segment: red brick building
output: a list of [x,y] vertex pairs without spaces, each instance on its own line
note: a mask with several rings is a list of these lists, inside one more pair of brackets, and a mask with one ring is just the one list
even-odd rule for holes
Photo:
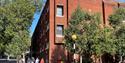
[[64,35],[63,34],[63,30],[68,26],[69,20],[71,15],[77,7],[79,4],[81,8],[86,11],[90,13],[100,13],[102,21],[102,24],[107,25],[108,25],[108,20],[107,20],[109,15],[114,12],[112,11],[116,9],[116,8],[124,6],[124,4],[115,2],[116,1],[110,0],[47,0],[47,1],[41,14],[41,16],[35,30],[33,35],[32,38],[32,45],[31,50],[33,54],[34,57],[39,57],[43,59],[45,61],[43,62],[49,63],[47,62],[52,63],[61,63],[61,61],[64,61],[66,63],[71,63],[70,60],[71,56],[70,58],[69,55],[65,48],[64,49],[63,43],[63,39]]

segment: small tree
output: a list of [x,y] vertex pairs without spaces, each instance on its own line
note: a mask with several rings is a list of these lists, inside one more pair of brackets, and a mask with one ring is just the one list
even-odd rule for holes
[[125,53],[125,29],[124,22],[123,22],[125,19],[125,8],[120,8],[116,10],[114,14],[112,14],[109,18],[110,25],[113,27],[114,31],[114,35],[117,48],[117,53],[120,54],[121,58],[121,62],[122,61],[122,57]]
[[[98,56],[96,57],[101,57],[101,55],[105,54],[103,53],[115,54],[117,49],[116,43],[114,39],[116,38],[113,35],[113,31],[115,31],[111,28],[106,27],[102,28],[100,26],[100,19],[99,14],[90,14],[86,12],[83,11],[78,7],[72,15],[70,21],[69,26],[65,31],[65,37],[66,35],[65,41],[65,45],[68,50],[72,53],[73,51],[73,41],[71,37],[74,34],[76,34],[78,38],[75,41],[76,46],[76,50],[74,50],[78,52],[75,52],[81,55],[85,55],[83,54],[87,55],[86,58],[88,57],[89,59],[91,56],[91,55],[95,54]],[[91,61],[91,59],[88,60]]]

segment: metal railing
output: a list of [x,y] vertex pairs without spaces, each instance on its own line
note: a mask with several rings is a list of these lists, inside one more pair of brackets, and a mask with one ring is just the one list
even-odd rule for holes
[[17,60],[15,59],[0,59],[0,63],[17,63]]

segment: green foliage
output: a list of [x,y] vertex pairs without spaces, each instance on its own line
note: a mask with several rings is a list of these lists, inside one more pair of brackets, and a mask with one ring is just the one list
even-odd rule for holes
[[0,18],[1,16],[0,21],[0,53],[3,52],[7,54],[12,56],[16,56],[26,51],[30,45],[29,28],[31,25],[34,12],[34,10],[35,10],[33,5],[32,2],[33,1],[25,0],[14,0],[16,1],[11,4],[7,4],[3,7],[0,7]]
[[79,6],[72,15],[71,19],[70,20],[70,24],[75,25],[76,25],[81,21],[84,19],[85,19],[85,14],[81,9]]
[[114,39],[116,43],[117,49],[118,54],[123,54],[124,53],[125,55],[125,25],[123,21],[125,20],[125,8],[120,8],[116,10],[114,14],[112,14],[109,18],[110,23],[114,30],[114,35],[115,39]]
[[116,10],[115,13],[109,16],[109,21],[111,25],[111,26],[116,27],[120,26],[121,25],[123,20],[125,20],[125,8],[120,8]]
[[1,0],[0,2],[0,6],[2,6],[2,7],[8,4],[12,4],[14,2],[18,0]]
[[[112,35],[114,35],[114,29],[108,28],[109,27],[100,28],[100,15],[98,14],[90,14],[86,12],[83,11],[78,7],[74,13],[72,15],[70,21],[69,27],[66,30],[65,28],[65,33],[64,33],[66,37],[65,40],[65,45],[68,50],[73,53],[73,44],[75,41],[76,47],[76,53],[80,54],[81,55],[88,54],[93,55],[91,54],[95,54],[99,56],[103,55],[104,53],[108,53],[115,54],[117,50],[116,40],[113,40],[116,38]],[[76,34],[78,38],[74,41],[71,37],[74,34]]]
[[[94,45],[94,48],[92,48],[96,50],[96,53],[97,55],[101,55],[105,53],[115,54],[117,49],[118,49],[116,48],[117,46],[116,46],[116,43],[115,43],[114,36],[113,36],[113,29],[106,27],[104,29],[100,30],[100,32],[98,32],[100,34],[98,35],[97,41],[95,41],[96,43]],[[96,44],[97,43],[97,44]],[[96,49],[97,49],[97,50]]]
[[43,0],[37,0],[38,5],[38,9],[41,10],[43,5]]
[[[96,54],[98,56],[100,56],[104,54],[105,53],[114,54],[112,55],[116,54],[120,54],[122,56],[124,53],[125,55],[125,23],[123,22],[125,19],[125,10],[124,8],[120,8],[115,11],[115,13],[110,16],[109,15],[109,19],[110,25],[113,27],[107,27],[101,28],[99,27],[100,23],[100,19],[98,18],[100,18],[98,14],[90,14],[86,12],[83,11],[78,7],[72,15],[70,21],[69,26],[66,30],[65,28],[65,45],[68,50],[73,53],[74,53],[73,45],[75,41],[76,46],[75,53],[77,53],[81,55],[86,54],[91,54],[89,55]],[[77,35],[77,39],[76,40],[72,40],[71,36],[73,36],[71,35],[75,34]]]
[[117,46],[117,50],[118,54],[122,55],[124,53],[125,55],[125,26],[123,25],[121,25],[120,28],[116,29],[114,33],[114,35],[116,39],[115,38]]
[[[93,45],[99,44],[97,42],[97,40],[99,36],[99,31],[100,33],[99,29],[100,19],[99,14],[90,14],[81,10],[79,6],[72,15],[71,17],[69,26],[65,31],[66,38],[65,39],[66,43],[65,44],[68,50],[72,52],[73,50],[73,41],[71,37],[69,36],[73,36],[71,35],[76,34],[78,38],[77,39],[76,41],[75,39],[76,48],[77,46],[76,50],[77,52],[75,53],[78,53],[82,55],[84,53],[92,53],[98,50],[96,49],[97,50],[92,49],[96,46]],[[101,45],[97,46],[98,47]]]

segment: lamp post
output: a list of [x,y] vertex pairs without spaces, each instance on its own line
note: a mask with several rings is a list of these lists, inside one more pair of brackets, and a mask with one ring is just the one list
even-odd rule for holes
[[72,40],[74,41],[73,46],[74,51],[73,58],[73,63],[75,63],[75,58],[76,60],[75,55],[75,47],[76,49],[75,41],[77,38],[77,37],[74,33],[72,36]]

